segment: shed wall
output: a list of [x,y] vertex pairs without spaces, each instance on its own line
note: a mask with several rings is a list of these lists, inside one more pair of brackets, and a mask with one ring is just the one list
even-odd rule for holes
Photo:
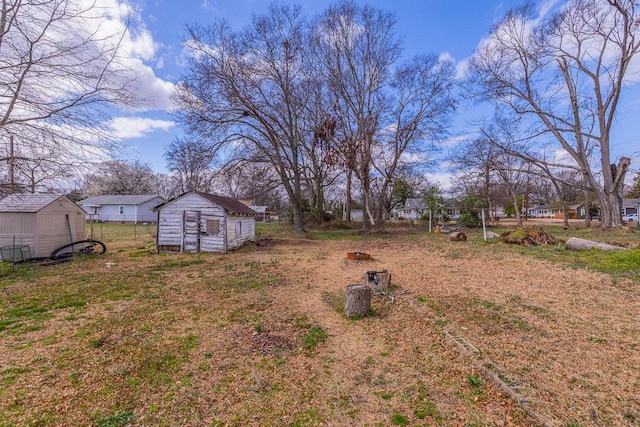
[[251,217],[235,215],[227,215],[227,242],[228,250],[232,250],[237,248],[250,241],[255,241],[255,218]]
[[[177,247],[182,248],[183,242],[183,216],[185,211],[200,211],[200,251],[213,252],[225,252],[225,241],[224,237],[226,228],[225,217],[225,213],[223,209],[209,201],[204,199],[196,194],[187,194],[163,206],[159,212],[157,245],[159,249],[166,247]],[[211,235],[206,234],[207,230],[206,220],[219,221],[219,234]]]
[[37,213],[23,213],[19,212],[5,213],[0,213],[0,247],[12,245],[15,235],[15,244],[19,246],[26,245],[30,247],[31,257],[48,257],[55,248],[70,242],[69,230],[66,219],[68,213],[74,242],[85,238],[85,212],[78,206],[66,198],[62,198],[55,201]]
[[[49,256],[53,250],[72,241],[77,241],[85,239],[85,215],[84,211],[72,202],[64,198],[58,200],[46,207],[37,214],[37,232],[36,241],[37,253],[33,256]],[[67,214],[69,218],[69,225],[67,222]],[[71,237],[69,233],[69,227],[71,230]]]
[[30,247],[32,256],[35,249],[36,221],[36,213],[15,213],[0,213],[0,247],[9,246],[14,244],[14,236],[16,246],[21,246],[25,245]]

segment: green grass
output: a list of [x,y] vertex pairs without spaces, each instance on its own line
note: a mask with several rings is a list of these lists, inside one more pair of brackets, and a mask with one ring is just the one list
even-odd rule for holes
[[123,427],[131,424],[133,417],[133,411],[128,410],[122,411],[113,413],[113,414],[97,418],[96,423],[97,427]]
[[319,326],[315,325],[310,327],[306,334],[302,337],[302,344],[305,349],[310,350],[314,349],[326,339],[329,335]]
[[[511,251],[565,265],[572,268],[581,269],[585,268],[610,274],[616,277],[623,277],[635,280],[640,280],[640,250],[638,246],[640,235],[634,229],[611,230],[603,230],[596,228],[575,227],[567,230],[557,226],[544,226],[544,231],[563,241],[555,246],[540,246],[527,248],[511,245],[494,243],[493,246],[503,246],[497,250],[505,253]],[[619,251],[602,251],[597,249],[580,251],[566,250],[563,243],[571,237],[575,237],[620,246],[629,246],[630,249]],[[505,229],[497,232],[503,232],[509,229]]]

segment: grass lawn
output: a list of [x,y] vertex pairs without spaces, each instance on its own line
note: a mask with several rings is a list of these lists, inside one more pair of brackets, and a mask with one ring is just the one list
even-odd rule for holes
[[[568,251],[562,245],[528,248],[482,239],[482,230],[466,230],[467,242],[450,242],[445,235],[428,234],[422,226],[387,227],[385,231],[364,237],[352,228],[318,230],[299,235],[278,224],[258,224],[258,242],[229,254],[155,254],[155,230],[152,225],[94,224],[93,236],[107,243],[106,255],[79,256],[67,263],[45,267],[0,265],[0,426],[88,425],[299,426],[332,425],[384,426],[401,425],[487,426],[498,425],[640,425],[640,360],[639,315],[640,246],[636,229],[606,230],[544,226],[544,230],[562,240],[574,236],[630,247],[626,252]],[[386,268],[393,274],[390,293],[373,296],[371,317],[347,319],[342,312],[345,285],[361,282],[363,271]],[[345,254],[354,250],[371,253],[373,261],[347,261]],[[493,230],[500,233],[510,230],[509,223]]]

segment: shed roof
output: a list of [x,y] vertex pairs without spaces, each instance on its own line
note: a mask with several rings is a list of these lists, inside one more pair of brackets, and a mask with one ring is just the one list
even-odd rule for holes
[[25,213],[34,213],[38,212],[57,200],[65,196],[61,194],[12,194],[0,200],[0,212]]
[[160,195],[148,194],[146,195],[102,195],[88,198],[78,202],[82,206],[91,206],[114,205],[139,205],[157,198],[162,198]]
[[238,200],[230,197],[216,195],[200,192],[195,192],[205,198],[217,204],[223,208],[230,213],[236,213],[250,215],[255,215],[256,212]]
[[256,212],[236,199],[224,196],[210,194],[202,192],[197,192],[186,192],[152,209],[155,210],[161,209],[163,206],[187,194],[192,193],[196,194],[216,204],[224,209],[229,213],[233,213],[249,215],[253,216],[257,214]]

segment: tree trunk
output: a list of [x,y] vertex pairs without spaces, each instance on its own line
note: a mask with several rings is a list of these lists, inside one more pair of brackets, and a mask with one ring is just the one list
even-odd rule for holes
[[345,302],[344,312],[347,317],[364,317],[368,315],[370,311],[371,292],[371,288],[367,286],[359,284],[353,284],[346,287]]
[[345,203],[343,215],[343,220],[347,222],[351,222],[351,203],[352,201],[351,192],[352,177],[353,171],[349,167],[347,173],[346,188]]
[[512,198],[515,209],[515,213],[517,224],[518,227],[522,227],[522,221],[521,208],[518,202],[517,193],[514,191],[510,191],[512,195]]
[[[591,225],[590,203],[589,196],[589,190],[585,189],[583,193],[584,195],[584,202],[585,216],[584,221],[585,227],[590,227]],[[584,185],[586,186],[588,183],[587,179],[583,177]]]
[[607,244],[579,238],[572,237],[567,240],[565,244],[565,248],[572,250],[587,250],[595,248],[605,251],[620,250],[624,250],[625,248],[617,246]]
[[362,181],[362,208],[363,212],[362,219],[362,230],[363,234],[369,234],[370,232],[372,223],[370,215],[369,202],[369,181],[366,177]]
[[384,290],[388,289],[391,277],[390,273],[386,269],[381,271],[365,271],[363,278],[364,278],[364,284],[376,290]]
[[568,215],[568,203],[566,200],[562,200],[563,218],[563,225],[564,229],[568,229],[569,228]]
[[295,201],[292,203],[293,225],[293,231],[298,232],[303,232],[304,230],[302,215],[302,208],[300,204]]
[[621,228],[623,224],[622,221],[622,200],[621,193],[625,175],[630,165],[630,159],[626,157],[622,157],[617,165],[611,165],[611,171],[603,171],[604,186],[599,186],[593,177],[589,175],[589,181],[591,188],[595,191],[601,210],[601,228]]

